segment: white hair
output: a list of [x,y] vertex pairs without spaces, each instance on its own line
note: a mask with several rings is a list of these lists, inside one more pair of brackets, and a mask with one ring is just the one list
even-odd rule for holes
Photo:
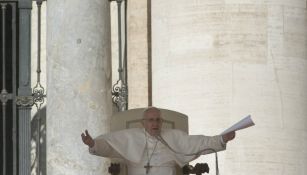
[[151,110],[155,110],[159,112],[160,115],[161,113],[161,112],[159,108],[152,106],[148,106],[150,107],[145,108],[142,113],[143,118],[144,118],[146,113]]

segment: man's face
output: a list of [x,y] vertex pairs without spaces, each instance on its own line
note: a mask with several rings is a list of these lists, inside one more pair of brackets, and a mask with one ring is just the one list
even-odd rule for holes
[[149,109],[145,114],[142,122],[145,129],[151,136],[155,136],[159,135],[162,124],[162,120],[160,116],[160,112],[156,109]]

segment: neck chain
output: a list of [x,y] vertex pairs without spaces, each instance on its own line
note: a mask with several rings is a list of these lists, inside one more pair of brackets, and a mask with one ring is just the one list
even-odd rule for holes
[[148,141],[148,137],[145,129],[146,146],[144,147],[146,147],[147,157],[148,160],[146,165],[144,167],[146,170],[146,174],[148,174],[150,169],[151,168],[153,167],[150,165],[150,163],[151,159],[154,153],[157,146],[158,140],[157,138],[155,145],[151,154],[149,156]]

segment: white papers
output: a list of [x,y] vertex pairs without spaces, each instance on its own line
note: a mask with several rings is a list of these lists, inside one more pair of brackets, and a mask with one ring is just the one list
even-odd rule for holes
[[244,118],[238,122],[236,123],[232,126],[221,133],[221,135],[223,135],[230,132],[239,130],[255,125],[253,121],[252,120],[250,115],[248,115],[248,116]]

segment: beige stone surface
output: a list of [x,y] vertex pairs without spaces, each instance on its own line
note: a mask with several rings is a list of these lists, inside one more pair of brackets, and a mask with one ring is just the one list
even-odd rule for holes
[[[248,61],[255,62],[263,62],[267,53],[267,43],[266,39],[267,33],[266,21],[267,15],[267,10],[266,6],[260,5],[209,5],[203,4],[198,6],[188,3],[185,4],[185,10],[180,8],[168,9],[164,7],[162,2],[157,8],[162,9],[162,15],[164,11],[171,11],[170,14],[165,13],[166,18],[160,14],[159,17],[153,20],[153,26],[160,27],[160,22],[167,22],[167,27],[163,33],[166,41],[162,42],[159,46],[153,46],[154,51],[153,54],[158,51],[162,50],[166,47],[170,47],[167,54],[172,55],[172,58],[177,57],[183,59],[187,57],[193,57],[198,58],[234,62],[232,61],[244,62]],[[153,30],[153,40],[156,40],[159,35],[157,31]],[[166,58],[169,55],[158,55]],[[156,13],[161,13],[153,11],[153,17]],[[181,13],[175,12],[177,11],[184,11]],[[254,50],[255,46],[259,49]],[[183,26],[190,26],[188,27],[181,27]]]
[[48,90],[47,127],[47,175],[82,175],[87,174],[100,175],[106,172],[109,165],[106,159],[90,155],[88,151],[88,147],[82,143],[80,134],[87,128],[93,137],[109,131],[109,118],[112,114],[111,91],[111,55],[110,10],[109,1],[105,0],[101,1],[91,1],[75,0],[63,1],[53,0],[47,2],[47,86]]
[[[31,20],[32,24],[31,29],[31,41],[32,39],[31,46],[31,87],[34,88],[37,84],[37,72],[38,48],[37,44],[38,44],[37,40],[38,28],[38,9],[35,1],[32,4],[32,16]],[[44,89],[46,95],[47,88],[46,90],[47,84],[46,85],[47,78],[46,80],[47,75],[46,64],[47,60],[46,59],[46,2],[44,2],[41,7],[41,48],[40,46],[41,52],[41,64],[40,83],[41,85]],[[32,175],[36,175],[36,169],[37,165],[36,152],[37,144],[33,138],[32,137],[31,144],[32,148],[31,153],[31,166],[33,167],[31,173]],[[33,106],[32,109],[31,113],[33,125],[36,121],[33,121],[33,120],[36,114],[37,116],[39,112],[36,106]],[[45,128],[46,129],[44,124],[42,124],[41,128],[42,132],[41,133],[41,137],[43,137],[45,133],[44,132]],[[47,104],[47,99],[45,98],[43,103],[41,107],[41,109],[45,108]],[[45,153],[47,151],[41,146],[40,149],[41,153]],[[47,144],[44,142],[46,138],[42,138],[41,141],[41,145],[43,145]],[[41,155],[41,161],[45,161],[44,160],[45,157]],[[35,131],[32,130],[32,136],[34,135]],[[44,165],[40,165],[42,170],[45,165]],[[45,116],[42,116],[42,112],[41,114],[41,118],[45,118]],[[43,119],[40,121],[44,121]],[[45,172],[44,169],[43,172]]]
[[[190,118],[190,133],[210,135],[218,134],[226,128],[250,113],[257,126],[238,132],[236,140],[228,145],[227,151],[219,153],[220,169],[221,174],[252,175],[266,174],[279,175],[298,174],[303,175],[307,173],[306,165],[307,155],[305,149],[306,143],[307,107],[307,95],[306,91],[307,81],[307,29],[306,0],[285,0],[279,1],[271,0],[255,1],[251,0],[201,1],[188,1],[180,0],[175,3],[168,1],[157,0],[152,3],[153,61],[153,104],[159,107],[172,109],[187,114]],[[208,162],[212,170],[209,174],[215,174],[214,167],[214,156],[205,156],[195,162],[203,161]]]
[[[38,21],[37,7],[36,2],[33,2],[32,5],[33,6],[32,11],[32,16],[31,20],[32,24],[31,29],[31,41],[32,39],[31,48],[31,60],[32,58],[31,66],[31,70],[32,76],[31,78],[32,82],[32,86],[33,88],[36,84],[37,80],[37,72],[36,74],[37,68],[37,52],[38,50],[37,41],[38,24],[37,19]],[[42,70],[41,75],[41,79],[40,79],[42,86],[46,87],[46,3],[43,3],[41,7],[41,48],[40,46],[41,52],[41,68]]]
[[147,21],[148,23],[147,15],[148,11],[147,6],[147,0],[130,0],[128,4],[129,9],[128,12],[128,72],[129,106],[130,109],[135,108],[144,107],[148,106],[148,45],[148,32]]
[[[127,30],[128,36],[127,40],[128,46],[128,50],[127,54],[128,60],[128,90],[129,94],[128,101],[128,109],[143,107],[148,106],[148,41],[147,12],[147,0],[132,0],[128,2],[128,14],[127,12],[128,22]],[[112,74],[113,72],[112,81],[114,85],[118,79],[118,31],[117,7],[117,3],[113,2],[115,3],[111,3],[112,33]],[[122,4],[122,8],[125,6]]]

